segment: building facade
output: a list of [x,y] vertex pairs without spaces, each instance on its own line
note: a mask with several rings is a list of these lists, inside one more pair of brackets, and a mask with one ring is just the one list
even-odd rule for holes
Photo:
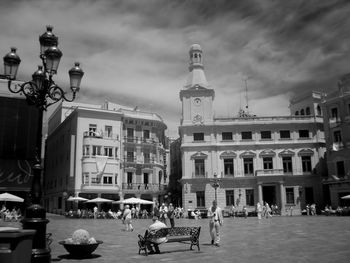
[[322,103],[324,114],[324,123],[327,148],[327,156],[328,178],[322,183],[329,188],[329,204],[334,208],[341,206],[350,205],[349,201],[340,198],[350,194],[350,74],[346,74],[339,79],[338,85],[338,89],[328,94],[324,98]]
[[58,107],[49,120],[46,144],[45,185],[45,205],[49,212],[61,213],[67,210],[67,196],[79,196],[89,199],[100,197],[115,200],[122,200],[133,196],[149,200],[157,200],[159,196],[164,194],[165,189],[164,170],[165,138],[164,133],[166,126],[160,116],[154,113],[143,112],[136,109],[124,107],[110,102],[105,102],[103,106],[97,105],[64,102]]
[[[316,93],[312,95],[292,100],[290,108],[292,112],[290,116],[257,117],[249,114],[241,114],[237,117],[218,118],[214,116],[213,103],[215,92],[209,85],[206,79],[202,62],[203,54],[201,47],[196,44],[191,46],[189,53],[190,57],[189,74],[186,84],[180,92],[180,99],[182,103],[182,117],[179,129],[181,144],[182,170],[182,204],[185,209],[208,208],[216,196],[220,207],[226,209],[233,204],[239,211],[245,206],[250,210],[255,210],[256,203],[265,201],[269,203],[278,205],[283,215],[292,211],[297,214],[309,203],[322,203],[322,187],[321,180],[326,172],[324,157],[326,148],[323,127],[323,120],[318,111],[321,96]],[[221,187],[216,189],[212,186],[216,179]],[[304,109],[303,115],[299,112]],[[298,115],[293,111],[299,111]]]

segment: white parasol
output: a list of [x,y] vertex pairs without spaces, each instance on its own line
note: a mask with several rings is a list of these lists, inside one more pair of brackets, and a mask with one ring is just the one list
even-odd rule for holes
[[131,198],[126,199],[124,200],[116,201],[113,203],[126,204],[154,204],[154,202],[152,201],[142,199],[133,197]]
[[87,201],[87,203],[106,203],[113,202],[113,200],[103,198],[99,197],[92,199]]
[[24,200],[24,199],[12,194],[8,193],[2,193],[4,194],[0,194],[0,201],[11,202],[23,202]]
[[341,197],[341,199],[350,199],[350,195],[346,195],[346,196]]
[[78,201],[84,202],[89,200],[87,199],[82,197],[76,196],[75,197],[71,196],[66,200],[69,201],[75,201],[80,202]]

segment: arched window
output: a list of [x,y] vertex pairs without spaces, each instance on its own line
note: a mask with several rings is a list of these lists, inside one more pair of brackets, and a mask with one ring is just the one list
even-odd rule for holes
[[306,109],[306,115],[310,115],[310,108],[308,106]]
[[296,110],[295,115],[299,115],[299,111],[297,111]]
[[303,108],[300,112],[300,115],[305,115],[304,110]]
[[318,104],[316,110],[317,110],[317,114],[318,116],[322,116],[322,113],[321,108]]

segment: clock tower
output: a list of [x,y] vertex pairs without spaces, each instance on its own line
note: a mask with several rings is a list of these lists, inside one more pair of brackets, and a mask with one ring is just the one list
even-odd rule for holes
[[189,70],[189,74],[186,83],[184,87],[180,92],[180,97],[182,104],[182,116],[181,125],[198,125],[211,124],[213,121],[213,110],[212,105],[214,98],[215,94],[214,90],[210,88],[205,76],[204,69],[202,62],[203,57],[203,53],[200,45],[195,44],[190,47],[189,55],[190,57]]

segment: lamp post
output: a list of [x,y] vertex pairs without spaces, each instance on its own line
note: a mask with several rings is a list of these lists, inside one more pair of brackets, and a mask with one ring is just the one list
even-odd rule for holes
[[214,179],[210,179],[210,182],[212,182],[212,187],[214,188],[215,192],[215,200],[217,203],[217,188],[221,187],[220,186],[221,179],[219,179],[218,180],[217,175],[218,174],[214,173]]
[[25,218],[21,221],[24,229],[35,229],[36,233],[33,240],[32,258],[32,262],[51,262],[51,256],[47,243],[46,226],[49,221],[46,217],[46,213],[45,208],[41,205],[42,201],[42,187],[41,183],[42,171],[41,158],[43,113],[50,106],[60,101],[65,101],[72,102],[80,88],[80,83],[84,73],[79,66],[77,61],[74,67],[69,70],[70,82],[70,87],[72,94],[71,98],[66,98],[66,92],[57,85],[53,79],[53,75],[57,73],[59,63],[63,53],[58,48],[58,38],[52,32],[53,26],[47,26],[47,31],[39,37],[40,47],[40,58],[42,63],[32,75],[32,80],[22,83],[13,83],[12,81],[16,79],[17,70],[21,61],[19,57],[16,53],[16,48],[11,48],[11,52],[6,55],[3,59],[4,63],[4,76],[8,81],[8,88],[10,92],[24,94],[29,105],[33,105],[37,107],[38,111],[38,116],[36,140],[35,155],[35,162],[33,168],[33,173],[32,184],[30,192],[31,204],[25,211]]

